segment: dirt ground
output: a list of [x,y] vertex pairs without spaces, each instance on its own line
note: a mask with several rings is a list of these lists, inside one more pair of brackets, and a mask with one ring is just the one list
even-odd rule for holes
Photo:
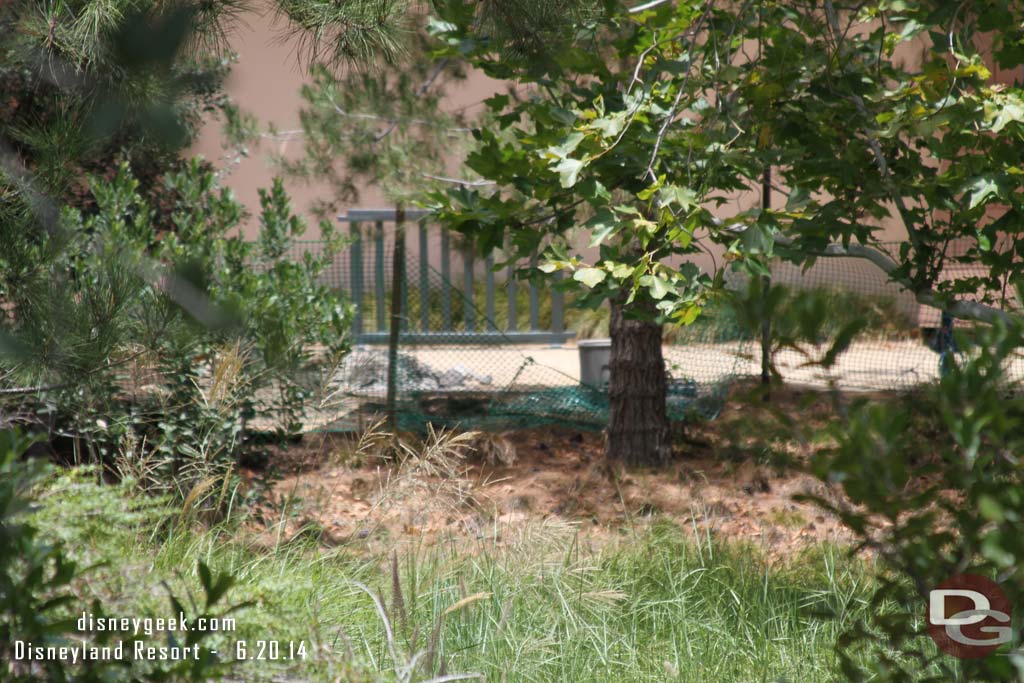
[[[800,469],[799,463],[807,454],[775,434],[768,412],[752,418],[749,407],[734,400],[722,415],[679,436],[679,457],[666,468],[610,471],[602,462],[602,434],[555,427],[476,437],[443,437],[412,449],[423,455],[409,456],[400,465],[377,458],[374,448],[333,435],[308,435],[304,448],[290,454],[292,472],[279,481],[274,489],[277,507],[291,511],[287,534],[315,531],[327,546],[344,544],[377,551],[405,543],[488,540],[499,542],[537,524],[571,526],[579,535],[598,543],[627,536],[657,521],[672,523],[703,540],[709,534],[720,539],[741,540],[761,547],[770,558],[784,558],[815,542],[847,543],[851,538],[836,518],[811,503],[794,501],[794,495],[808,494],[835,501],[837,493]],[[824,399],[805,400],[806,393],[788,392],[775,398],[775,408],[807,411],[807,424],[822,426],[829,418]]]

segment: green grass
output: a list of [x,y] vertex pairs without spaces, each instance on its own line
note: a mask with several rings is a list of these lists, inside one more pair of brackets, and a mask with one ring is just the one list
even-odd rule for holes
[[[99,596],[109,614],[159,617],[169,612],[163,581],[177,593],[197,590],[196,561],[202,559],[216,570],[233,572],[238,582],[229,595],[230,601],[254,600],[257,604],[237,614],[239,632],[219,638],[225,651],[235,639],[305,640],[311,660],[289,664],[247,663],[239,669],[236,679],[257,681],[285,675],[301,680],[395,681],[383,622],[370,596],[353,582],[360,582],[382,596],[394,628],[399,660],[426,645],[437,624],[439,659],[449,672],[480,672],[490,681],[593,681],[601,683],[651,681],[827,681],[836,675],[833,648],[839,633],[862,611],[873,585],[866,568],[832,547],[813,548],[783,565],[770,565],[756,549],[696,535],[666,521],[598,549],[588,547],[572,526],[540,525],[469,543],[446,542],[431,546],[394,544],[403,609],[397,609],[390,558],[347,547],[326,549],[308,536],[290,541],[273,527],[258,539],[231,521],[209,530],[180,522],[174,508],[130,495],[126,486],[97,486],[86,474],[56,478],[42,496],[36,518],[45,533],[64,538],[74,555],[89,563],[106,561],[81,585],[81,600]],[[462,599],[476,595],[466,605],[440,616]]]

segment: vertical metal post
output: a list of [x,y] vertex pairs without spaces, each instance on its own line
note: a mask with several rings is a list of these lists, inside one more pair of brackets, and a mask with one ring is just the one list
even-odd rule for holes
[[[769,387],[771,380],[770,372],[771,356],[771,319],[765,310],[761,324],[761,383],[764,388],[763,400],[767,403],[770,399]],[[771,210],[771,165],[764,167],[762,182],[762,211],[766,212]],[[764,275],[761,279],[762,296],[766,305],[772,284],[770,276]]]
[[392,268],[392,284],[390,312],[386,409],[389,428],[397,439],[398,430],[397,399],[398,349],[401,329],[403,325],[403,298],[405,263],[405,213],[403,205],[398,205],[395,212],[395,226]]
[[[539,309],[540,305],[539,296],[539,292],[535,283],[532,278],[529,282],[529,299],[530,321],[530,327],[531,331],[536,331],[540,329],[539,316]],[[538,261],[537,255],[533,255],[530,260],[530,265],[531,271],[536,269]]]
[[508,323],[507,327],[508,331],[513,332],[517,331],[518,327],[517,314],[517,289],[516,270],[514,262],[510,262],[507,271],[508,312]]
[[385,268],[385,248],[383,226],[383,222],[377,221],[375,225],[375,294],[376,332],[383,332],[386,328],[386,301]]
[[442,277],[441,292],[442,326],[444,331],[452,331],[451,286],[450,244],[448,231],[442,228],[441,235],[441,269]]
[[[562,291],[554,286],[551,291],[552,309],[551,331],[555,333],[560,333],[564,332],[564,295]],[[553,277],[556,284],[563,278],[561,271],[556,271]]]
[[463,249],[463,278],[464,300],[463,299],[465,331],[470,332],[475,331],[474,280],[474,261],[473,248],[472,244],[467,243]]
[[[409,304],[409,288],[408,284],[406,256],[409,251],[405,242],[406,235],[404,223],[400,225],[396,223],[396,247],[400,236],[402,244],[400,266],[401,273],[400,286],[400,291],[401,299],[400,303],[401,321],[401,331],[408,331],[410,318],[409,313],[410,309]],[[403,206],[399,205],[396,208],[396,217],[401,214],[403,221],[405,213]]]
[[429,329],[429,287],[428,272],[429,262],[428,229],[426,221],[420,221],[419,232],[419,284],[420,330],[426,333]]
[[495,284],[494,261],[493,254],[489,254],[485,260],[485,305],[486,329],[490,331],[496,330],[495,319]]
[[363,309],[364,305],[363,296],[363,263],[361,229],[359,223],[351,222],[349,229],[350,235],[353,241],[349,252],[350,266],[349,274],[351,295],[355,306],[353,325],[353,333],[357,339],[364,332]]

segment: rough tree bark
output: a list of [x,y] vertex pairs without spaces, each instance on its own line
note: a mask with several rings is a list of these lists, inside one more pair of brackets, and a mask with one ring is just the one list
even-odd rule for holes
[[[609,395],[610,413],[606,444],[606,456],[609,461],[632,465],[663,465],[671,457],[671,439],[666,407],[667,380],[662,352],[662,326],[644,319],[625,317],[622,300],[610,302],[611,311],[610,324],[611,348]],[[653,302],[639,300],[629,305],[638,313],[653,317],[655,310]]]

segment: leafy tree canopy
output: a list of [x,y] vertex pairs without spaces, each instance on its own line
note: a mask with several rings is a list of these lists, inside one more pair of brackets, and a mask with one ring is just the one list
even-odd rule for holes
[[[948,309],[955,315],[992,320],[1000,311],[959,297],[982,288],[997,293],[1018,276],[1022,245],[1014,239],[1021,221],[1021,149],[1024,109],[1020,84],[994,83],[991,68],[1017,69],[1024,60],[1024,10],[1014,3],[992,1],[951,5],[945,2],[703,3],[651,2],[631,8],[611,2],[582,14],[563,40],[521,59],[498,50],[475,4],[453,0],[440,8],[435,32],[448,54],[462,54],[492,75],[514,79],[530,88],[526,97],[496,96],[488,101],[498,126],[474,131],[479,145],[467,164],[497,188],[463,187],[433,196],[444,219],[480,237],[485,249],[509,239],[523,252],[546,246],[549,269],[571,269],[574,281],[601,298],[653,299],[665,320],[691,321],[713,277],[675,258],[717,242],[753,273],[765,273],[766,258],[779,253],[800,262],[835,253],[866,257],[916,293],[920,301]],[[742,190],[763,190],[766,173],[787,198],[784,206],[735,211],[720,221]],[[903,225],[908,238],[895,260],[876,249],[882,219],[890,215]],[[985,265],[985,274],[968,278],[940,277],[955,258],[947,254],[951,244],[969,245],[958,257]],[[567,236],[581,226],[588,229],[599,258],[585,263]]]

